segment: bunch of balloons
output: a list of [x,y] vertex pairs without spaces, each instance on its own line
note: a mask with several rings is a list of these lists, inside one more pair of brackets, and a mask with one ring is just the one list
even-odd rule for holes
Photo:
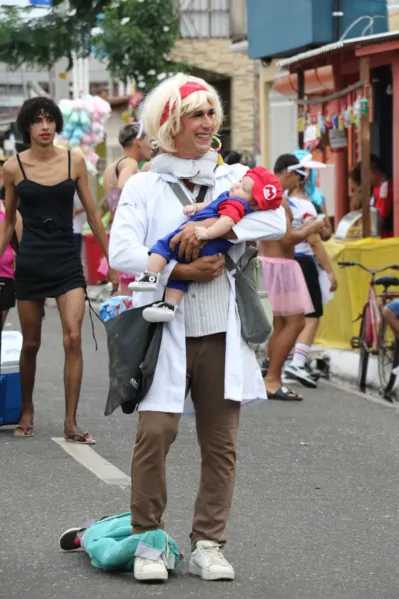
[[95,147],[104,140],[105,134],[105,125],[111,111],[110,104],[100,97],[88,95],[83,98],[75,100],[62,100],[59,105],[64,121],[64,128],[59,140],[72,149],[80,153],[85,157],[88,170],[90,174],[96,174],[96,165],[99,158],[95,151]]

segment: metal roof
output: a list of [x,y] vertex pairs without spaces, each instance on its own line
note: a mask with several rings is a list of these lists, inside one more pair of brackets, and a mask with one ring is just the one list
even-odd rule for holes
[[353,45],[360,44],[365,45],[398,38],[399,40],[399,31],[394,31],[392,32],[384,33],[338,41],[306,52],[301,53],[289,58],[277,61],[277,66],[281,68],[288,67],[308,59],[332,52]]

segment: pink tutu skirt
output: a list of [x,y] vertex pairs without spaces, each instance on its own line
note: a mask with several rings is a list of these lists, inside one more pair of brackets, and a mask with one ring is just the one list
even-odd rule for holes
[[260,257],[263,266],[263,270],[265,286],[273,312],[274,316],[287,316],[297,314],[308,314],[314,311],[313,304],[301,269],[298,263],[292,259]]

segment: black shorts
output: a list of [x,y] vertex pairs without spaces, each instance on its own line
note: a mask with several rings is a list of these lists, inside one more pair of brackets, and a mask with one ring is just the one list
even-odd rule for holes
[[306,317],[313,318],[320,318],[323,314],[323,308],[321,288],[320,287],[318,270],[314,258],[310,256],[296,256],[295,259],[301,267],[308,289],[314,308],[314,312],[306,315]]
[[15,280],[10,278],[0,277],[0,282],[1,286],[0,293],[0,310],[8,310],[14,307],[16,303]]

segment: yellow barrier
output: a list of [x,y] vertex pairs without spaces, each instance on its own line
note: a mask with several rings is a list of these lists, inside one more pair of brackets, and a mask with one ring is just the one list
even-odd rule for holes
[[[350,348],[350,337],[359,335],[359,322],[352,323],[360,314],[367,299],[370,278],[367,273],[356,267],[341,269],[338,265],[338,261],[353,261],[358,262],[369,268],[381,268],[390,264],[399,264],[399,238],[379,239],[368,238],[354,241],[339,241],[332,239],[325,244],[326,249],[334,268],[339,286],[332,301],[324,309],[324,315],[321,320],[315,344],[342,349]],[[383,275],[399,275],[393,271],[385,271]],[[377,287],[377,292],[382,291],[382,287]],[[398,287],[391,290],[399,291]]]

